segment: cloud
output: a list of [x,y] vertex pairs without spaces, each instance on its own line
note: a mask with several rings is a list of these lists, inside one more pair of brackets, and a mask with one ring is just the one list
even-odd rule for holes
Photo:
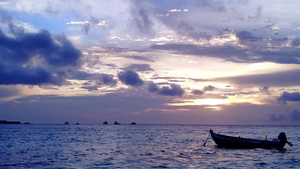
[[147,71],[153,71],[153,69],[151,68],[149,64],[132,64],[127,67],[123,69],[127,70],[138,71],[142,72]]
[[275,114],[271,114],[269,118],[271,120],[269,121],[274,121],[274,122],[278,121],[282,121],[287,120],[287,117],[281,114],[277,115]]
[[164,86],[160,88],[155,84],[154,83],[150,83],[148,86],[148,91],[151,92],[156,93],[160,95],[169,96],[177,96],[181,97],[184,93],[184,91],[180,86],[175,84],[171,84],[170,86]]
[[[246,49],[239,48],[234,46],[226,45],[228,46],[202,46],[191,44],[185,44],[167,43],[169,44],[159,45],[152,45],[151,48],[153,49],[164,50],[168,50],[175,51],[181,54],[188,54],[200,56],[207,56],[221,58],[226,60],[230,60],[230,59],[234,61],[239,62],[243,59],[243,60],[247,59],[248,54]],[[242,56],[244,58],[239,58]]]
[[300,93],[298,92],[291,93],[287,92],[283,92],[282,94],[278,99],[278,101],[288,102],[289,101],[295,102],[300,101]]
[[217,88],[211,85],[207,85],[209,86],[205,86],[203,90],[204,91],[212,91]]
[[300,112],[297,110],[293,110],[295,111],[291,112],[291,120],[294,121],[300,121]]
[[83,28],[82,28],[86,35],[87,34],[88,34],[89,31],[91,27],[93,27],[97,25],[99,25],[99,23],[101,23],[99,20],[92,16],[91,16],[89,21],[87,21],[83,22]]
[[86,72],[80,71],[79,71],[75,73],[71,78],[79,80],[90,80],[94,81],[97,85],[102,85],[115,86],[117,83],[117,81],[115,80],[113,75],[107,74],[91,74]]
[[[154,99],[145,95],[141,95],[138,93],[131,93],[132,95],[121,93],[112,93],[103,95],[77,96],[72,96],[39,95],[23,97],[16,100],[3,103],[0,102],[0,106],[1,118],[6,119],[17,119],[21,121],[29,121],[33,123],[54,123],[56,124],[65,122],[67,120],[71,123],[78,122],[88,124],[98,124],[107,119],[109,122],[117,120],[123,123],[128,123],[134,121],[142,124],[142,119],[144,119],[143,123],[159,123],[157,120],[162,117],[160,113],[156,112],[157,116],[154,114],[145,113],[144,117],[134,114],[136,111],[142,114],[145,110],[152,109],[169,109],[164,105],[169,102],[173,98],[158,98]],[[163,121],[168,122],[170,118],[166,117]],[[44,111],[35,111],[41,109]],[[17,101],[18,106],[15,105]]]
[[261,92],[268,92],[269,90],[269,86],[264,86],[259,89]]
[[247,31],[242,31],[236,34],[236,35],[239,39],[239,40],[243,42],[246,41],[255,41],[261,39],[261,38],[254,37],[251,32]]
[[191,92],[195,95],[200,95],[204,94],[204,92],[200,90],[194,90]]
[[186,34],[193,31],[194,30],[191,26],[186,23],[184,22],[186,21],[181,20],[177,27],[176,31],[181,34]]
[[60,13],[61,11],[55,7],[58,7],[53,4],[51,4],[48,0],[48,3],[44,10],[45,12],[51,14],[56,15]]
[[17,96],[21,94],[21,89],[17,88],[19,87],[4,86],[0,86],[0,99],[3,98],[15,96]]
[[233,83],[237,85],[245,85],[266,86],[278,87],[293,86],[297,86],[300,84],[300,80],[299,76],[300,70],[293,70],[289,71],[279,72],[263,74],[251,75],[238,76],[222,78],[216,78],[212,80],[217,81],[219,81]]
[[138,60],[150,62],[155,62],[153,60],[145,56],[141,56],[133,55],[132,56],[130,55],[128,56],[124,56],[127,58]]
[[115,86],[117,82],[114,78],[114,77],[113,75],[105,74],[101,74],[100,76],[99,74],[98,84],[102,84],[111,86]]
[[204,8],[215,11],[220,12],[226,12],[227,10],[223,1],[221,0],[202,0],[200,1],[196,1],[196,6],[200,8]]
[[18,27],[12,24],[9,25],[10,30],[14,37],[6,36],[0,28],[0,77],[1,75],[0,84],[27,84],[31,85],[48,84],[61,84],[66,76],[67,72],[64,68],[67,67],[72,68],[79,66],[80,62],[79,60],[82,54],[80,50],[76,49],[67,39],[64,35],[51,35],[46,29],[36,33],[26,33],[22,27]]
[[148,86],[148,91],[151,92],[155,92],[159,91],[159,90],[158,86],[154,83],[149,83]]
[[82,86],[84,87],[80,87],[87,90],[91,92],[92,91],[97,91],[98,90],[98,86]]
[[[249,63],[266,62],[270,62],[286,64],[300,64],[300,50],[297,46],[298,43],[296,39],[284,37],[282,38],[272,38],[260,36],[254,36],[250,31],[240,30],[242,31],[235,32],[233,31],[229,33],[226,31],[220,32],[220,35],[208,36],[204,37],[205,33],[203,34],[202,39],[207,39],[203,45],[197,45],[194,43],[185,43],[185,44],[173,42],[174,43],[158,44],[153,45],[149,48],[160,50],[167,50],[174,51],[181,54],[187,54],[200,56],[205,56],[224,59],[222,60],[229,61],[239,63]],[[215,44],[215,38],[220,40],[221,44]],[[226,43],[229,39],[233,43]],[[238,41],[231,37],[235,36]],[[197,38],[194,38],[194,39],[197,44]],[[188,35],[189,37],[193,37],[193,35]],[[193,34],[197,37],[195,33],[191,33]],[[231,44],[236,43],[237,45]]]
[[152,15],[149,4],[145,3],[147,2],[137,1],[132,1],[134,2],[130,12],[131,12],[131,22],[129,23],[129,27],[134,29],[135,30],[141,35],[152,36],[153,34],[154,21],[152,21]]
[[121,82],[126,85],[133,86],[140,86],[145,82],[141,79],[140,79],[139,75],[135,72],[131,70],[128,70],[118,73],[118,77]]
[[3,9],[1,7],[0,10],[0,23],[8,24],[9,23],[13,20],[12,19],[11,15],[9,15],[9,13]]
[[71,78],[73,79],[82,80],[90,80],[93,75],[94,74],[86,73],[88,72],[78,71],[77,72],[73,74]]
[[55,84],[59,83],[62,79],[55,79],[59,81],[54,81],[54,80],[50,72],[42,68],[23,68],[18,66],[9,68],[4,65],[5,64],[0,64],[0,76],[1,74],[0,84],[21,84],[36,85],[48,83],[55,83]]
[[296,39],[292,39],[291,44],[293,47],[296,47],[300,45],[300,39],[298,38],[294,38]]
[[297,110],[295,110],[286,115],[278,114],[280,115],[272,114],[271,113],[270,120],[273,121],[285,121],[287,120],[296,122],[294,121],[300,121],[300,112]]

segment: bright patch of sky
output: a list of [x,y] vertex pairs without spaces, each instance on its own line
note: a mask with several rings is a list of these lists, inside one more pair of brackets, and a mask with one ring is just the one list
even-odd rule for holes
[[[177,118],[176,123],[240,123],[241,118],[245,123],[278,124],[299,124],[300,120],[294,117],[300,110],[299,100],[300,78],[300,34],[298,18],[300,12],[297,8],[300,4],[296,1],[258,1],[238,0],[234,1],[224,0],[171,0],[151,0],[147,1],[129,0],[112,0],[96,1],[92,0],[64,1],[59,0],[45,1],[36,1],[13,0],[9,1],[0,1],[0,74],[2,78],[0,82],[0,108],[3,118],[15,120],[21,117],[19,110],[14,105],[24,106],[28,102],[41,103],[46,106],[59,104],[56,111],[64,110],[68,112],[65,116],[77,122],[83,117],[85,123],[94,123],[92,117],[97,117],[98,121],[115,120],[130,122],[132,120],[144,123],[168,123],[168,118]],[[36,112],[41,108],[36,104],[30,104],[23,112]],[[82,108],[67,110],[67,106],[71,106],[82,103]],[[58,112],[50,122],[62,122]],[[248,110],[258,111],[255,116],[250,116]],[[33,117],[29,115],[21,120],[32,121]],[[55,98],[62,100],[67,104],[56,103]],[[233,118],[229,120],[221,119],[227,115]],[[43,114],[45,119],[37,119],[45,122],[48,114]],[[220,114],[209,115],[210,112],[219,112]],[[180,121],[182,116],[187,116],[186,120]],[[88,98],[94,98],[89,103]],[[76,116],[69,115],[75,112]],[[119,100],[116,105],[114,100]],[[105,106],[100,104],[105,101]],[[157,120],[162,115],[163,119]],[[130,118],[125,116],[130,114]]]

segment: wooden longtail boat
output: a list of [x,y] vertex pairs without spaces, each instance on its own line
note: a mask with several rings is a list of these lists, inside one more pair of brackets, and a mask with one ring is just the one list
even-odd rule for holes
[[245,138],[229,136],[218,134],[214,133],[213,130],[210,130],[210,133],[212,138],[217,145],[218,147],[229,148],[249,149],[257,148],[270,149],[276,148],[278,149],[282,149],[285,145],[286,143],[290,145],[291,146],[293,146],[292,143],[287,141],[286,134],[283,132],[280,133],[278,137],[278,139],[268,140],[262,140]]

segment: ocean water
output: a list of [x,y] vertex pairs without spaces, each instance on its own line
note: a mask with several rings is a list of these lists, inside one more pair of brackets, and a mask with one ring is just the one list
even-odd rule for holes
[[[300,126],[219,126],[197,125],[0,125],[0,168],[112,168],[210,168],[300,168]],[[265,139],[266,135],[269,139],[276,138],[281,131],[285,132],[289,141],[293,143],[293,148],[286,145],[284,150],[270,149],[272,150],[258,149],[226,149],[216,147],[212,139],[210,138],[204,147],[203,144],[209,134],[208,129],[212,129],[217,133],[252,138]]]

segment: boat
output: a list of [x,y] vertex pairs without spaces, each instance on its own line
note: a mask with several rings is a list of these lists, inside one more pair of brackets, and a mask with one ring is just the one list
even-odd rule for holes
[[227,148],[247,149],[261,148],[264,149],[274,149],[272,148],[282,149],[285,145],[286,143],[291,146],[293,146],[293,144],[292,143],[287,141],[286,134],[283,132],[280,133],[278,137],[278,139],[268,140],[262,140],[246,138],[229,136],[225,135],[217,134],[212,131],[214,130],[210,130],[210,134],[212,138],[217,145],[218,147]]

